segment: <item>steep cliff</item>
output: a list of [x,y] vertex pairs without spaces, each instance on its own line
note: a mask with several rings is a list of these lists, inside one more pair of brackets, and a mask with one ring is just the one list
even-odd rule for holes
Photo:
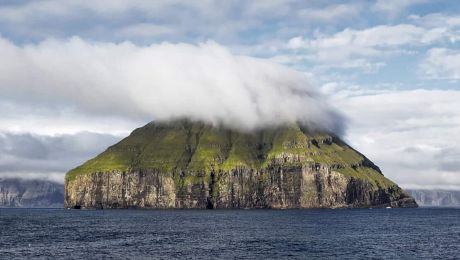
[[53,207],[62,207],[64,194],[63,185],[58,183],[41,180],[28,180],[13,178],[6,179],[0,179],[0,207],[26,207],[30,208],[35,207],[44,207],[48,208]]
[[268,128],[250,132],[244,132],[186,120],[179,120],[171,122],[155,122],[135,130],[132,134],[93,159],[72,170],[66,175],[65,186],[65,207],[101,208],[127,208],[131,207],[154,208],[303,208],[358,207],[417,207],[416,201],[394,183],[384,177],[377,166],[333,135],[311,131],[298,125]]
[[436,190],[418,189],[413,190],[406,190],[412,196],[413,196],[416,201],[420,206],[435,207],[460,207],[460,190]]

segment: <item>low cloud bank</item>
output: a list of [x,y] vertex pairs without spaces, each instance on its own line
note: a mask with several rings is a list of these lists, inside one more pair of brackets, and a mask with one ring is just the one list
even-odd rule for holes
[[343,121],[340,115],[328,105],[319,93],[309,85],[304,75],[291,69],[265,60],[231,54],[225,47],[213,42],[208,42],[197,45],[164,43],[145,46],[140,46],[127,42],[115,44],[111,43],[90,42],[77,38],[62,40],[51,39],[40,43],[21,46],[0,37],[0,90],[2,97],[10,101],[28,103],[38,102],[52,106],[65,106],[74,111],[85,114],[103,116],[107,115],[150,120],[166,120],[182,117],[209,122],[215,124],[222,124],[246,130],[268,125],[288,123],[299,121],[312,128],[330,131],[340,135],[343,131]]
[[110,135],[87,132],[82,132],[71,135],[60,135],[52,136],[29,134],[0,133],[0,178],[12,178],[48,180],[62,183],[64,179],[63,176],[67,171],[81,164],[92,157],[103,151],[109,146],[119,141],[121,137]]

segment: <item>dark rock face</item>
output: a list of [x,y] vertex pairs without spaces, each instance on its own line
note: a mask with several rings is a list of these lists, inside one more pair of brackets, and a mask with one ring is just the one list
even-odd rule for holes
[[51,207],[56,208],[63,206],[64,188],[62,184],[48,181],[36,180],[26,180],[14,178],[15,179],[0,179],[0,207]]
[[[102,208],[200,208],[204,209],[221,208],[323,208],[346,207],[417,207],[415,201],[406,193],[398,187],[376,188],[364,181],[347,177],[323,167],[319,171],[299,168],[285,169],[278,168],[260,172],[247,169],[239,169],[229,172],[198,173],[193,176],[195,181],[191,183],[180,180],[191,176],[186,175],[178,176],[153,171],[139,172],[102,172],[79,176],[75,181],[66,184],[65,207]],[[180,181],[173,181],[177,177]]]
[[209,208],[325,208],[348,207],[417,207],[415,201],[397,185],[383,176],[379,168],[368,159],[335,136],[327,133],[312,132],[298,124],[261,129],[249,133],[226,128],[213,126],[198,122],[181,121],[152,123],[136,130],[129,136],[94,158],[67,173],[65,184],[65,207],[72,208]]

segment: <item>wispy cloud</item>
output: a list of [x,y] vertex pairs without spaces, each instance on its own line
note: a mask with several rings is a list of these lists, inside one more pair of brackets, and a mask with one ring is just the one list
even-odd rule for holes
[[345,68],[356,67],[369,67],[371,63],[383,63],[375,60],[387,56],[405,54],[411,54],[410,49],[416,46],[424,46],[432,44],[436,42],[452,39],[452,34],[444,28],[425,28],[410,24],[400,24],[392,26],[386,25],[381,25],[361,30],[357,30],[348,28],[340,32],[330,35],[318,35],[313,38],[306,38],[299,36],[290,39],[287,43],[286,48],[294,50],[299,50],[304,53],[306,59],[317,64],[322,64],[331,67],[341,67]]
[[297,14],[299,18],[307,21],[317,21],[337,23],[344,20],[351,20],[357,16],[361,11],[364,5],[360,4],[353,4],[347,3],[349,4],[335,4],[313,8],[304,8],[297,10]]
[[409,7],[416,5],[426,3],[430,1],[428,0],[377,0],[374,6],[374,9],[378,11],[382,11],[390,14],[391,15],[396,15],[404,11]]
[[460,50],[456,50],[441,48],[431,48],[428,52],[426,57],[420,65],[420,68],[423,75],[429,79],[460,80]]

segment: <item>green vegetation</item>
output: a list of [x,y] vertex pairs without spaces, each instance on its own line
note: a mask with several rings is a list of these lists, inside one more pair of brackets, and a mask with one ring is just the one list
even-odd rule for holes
[[163,172],[205,172],[222,170],[227,171],[240,167],[244,167],[259,170],[272,165],[297,166],[310,165],[316,163],[332,166],[340,165],[338,172],[351,177],[368,179],[373,185],[390,186],[394,184],[373,168],[361,166],[367,159],[359,153],[334,136],[326,133],[310,133],[298,125],[291,125],[283,127],[273,127],[259,130],[248,133],[221,127],[216,127],[199,122],[192,122],[188,120],[178,120],[171,122],[154,122],[133,131],[131,135],[109,148],[101,154],[69,172],[66,177],[69,181],[80,174],[86,174],[97,172],[118,170],[123,171],[141,169],[156,169]]
[[386,178],[381,174],[373,169],[368,167],[356,167],[358,168],[354,169],[351,167],[345,167],[347,168],[343,168],[336,170],[340,173],[345,175],[346,176],[352,177],[356,179],[362,179],[366,180],[375,188],[379,187],[382,188],[396,187],[397,185],[393,182],[390,180]]

